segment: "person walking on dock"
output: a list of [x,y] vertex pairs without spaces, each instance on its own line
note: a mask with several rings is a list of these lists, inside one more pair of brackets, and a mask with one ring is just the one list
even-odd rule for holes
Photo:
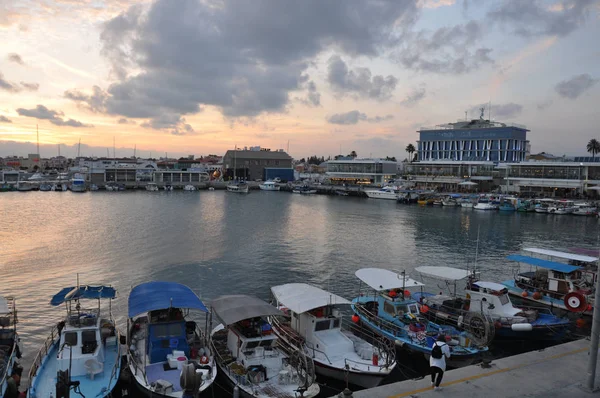
[[450,350],[444,335],[440,334],[437,339],[433,344],[430,359],[430,367],[432,387],[436,390],[441,390],[440,386],[446,366],[446,359],[451,357]]

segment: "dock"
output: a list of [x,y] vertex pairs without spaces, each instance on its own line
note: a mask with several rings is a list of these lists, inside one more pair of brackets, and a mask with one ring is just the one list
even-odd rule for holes
[[[493,361],[487,369],[478,364],[445,372],[440,391],[434,390],[431,386],[431,380],[429,375],[421,379],[398,382],[352,393],[351,398],[399,398],[403,397],[420,398],[442,397],[446,398],[483,397],[542,397],[546,398],[559,397],[599,397],[600,393],[593,393],[584,389],[586,383],[590,340],[583,339],[544,349]],[[600,366],[597,366],[596,386],[600,385]],[[334,397],[345,396],[341,394]]]

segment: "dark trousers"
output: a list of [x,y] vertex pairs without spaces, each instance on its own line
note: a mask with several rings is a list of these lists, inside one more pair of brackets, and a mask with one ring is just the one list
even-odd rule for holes
[[431,366],[430,369],[431,375],[431,379],[432,383],[434,383],[436,387],[439,387],[441,383],[443,377],[444,371],[440,368],[435,366]]

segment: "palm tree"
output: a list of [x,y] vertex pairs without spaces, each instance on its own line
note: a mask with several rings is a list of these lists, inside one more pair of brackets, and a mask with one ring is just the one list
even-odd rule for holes
[[356,150],[355,152],[354,150],[352,151],[351,152],[349,156],[353,158],[356,158],[357,156]]
[[592,154],[593,159],[595,158],[595,154],[600,153],[600,143],[599,141],[595,139],[592,139],[588,142],[587,147],[587,151]]
[[[413,144],[408,144],[405,149],[405,150],[409,155],[409,159],[412,159],[412,153],[416,152],[416,150]],[[412,160],[411,161],[412,163]]]

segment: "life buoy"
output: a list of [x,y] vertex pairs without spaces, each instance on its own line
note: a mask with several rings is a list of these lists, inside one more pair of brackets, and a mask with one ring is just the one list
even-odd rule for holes
[[207,364],[209,362],[209,358],[205,355],[200,358],[200,363],[203,364]]
[[564,303],[566,307],[569,311],[576,312],[584,312],[587,308],[587,304],[586,299],[584,295],[578,292],[571,292],[564,296]]

